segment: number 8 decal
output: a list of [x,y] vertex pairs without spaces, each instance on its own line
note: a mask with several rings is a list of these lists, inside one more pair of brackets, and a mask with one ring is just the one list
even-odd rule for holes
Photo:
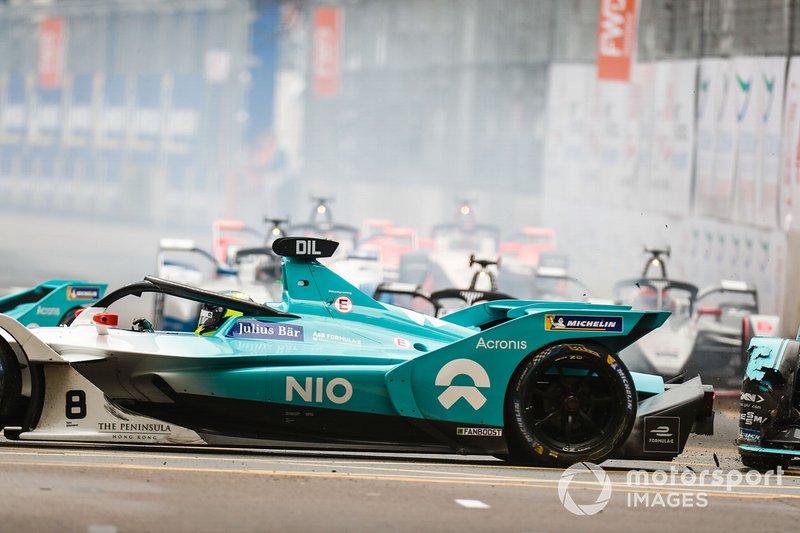
[[67,419],[82,419],[86,417],[86,395],[84,390],[71,390],[66,392],[66,410],[65,414]]

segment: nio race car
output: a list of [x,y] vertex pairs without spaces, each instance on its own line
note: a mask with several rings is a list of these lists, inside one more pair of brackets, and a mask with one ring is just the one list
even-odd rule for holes
[[739,430],[737,443],[743,465],[753,468],[772,469],[778,466],[786,467],[791,459],[800,457],[800,382],[797,377],[800,354],[800,341],[768,337],[754,337],[751,342],[748,351],[749,356],[741,389]]
[[[283,258],[283,300],[270,306],[152,277],[110,293],[79,315],[70,327],[28,329],[9,316],[0,315],[0,422],[7,438],[29,440],[136,442],[475,453],[491,454],[526,464],[568,465],[578,461],[600,461],[608,457],[670,459],[681,453],[691,431],[711,432],[713,390],[696,379],[680,385],[665,385],[662,378],[628,372],[617,352],[665,322],[668,313],[635,310],[625,306],[502,300],[475,305],[437,319],[374,300],[316,261],[332,255],[338,244],[324,239],[288,237],[274,241],[273,250]],[[130,323],[114,310],[117,303],[156,294],[185,298],[202,304],[198,334],[155,331],[148,319],[139,318]]]
[[0,298],[0,313],[5,314],[30,327],[43,326],[55,326],[69,324],[75,317],[79,310],[92,304],[102,297],[106,289],[106,284],[89,283],[81,281],[65,280],[50,280],[30,289],[5,296]]

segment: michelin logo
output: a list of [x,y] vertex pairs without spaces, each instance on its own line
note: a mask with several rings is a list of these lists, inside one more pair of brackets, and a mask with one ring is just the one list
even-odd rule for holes
[[574,331],[598,331],[623,332],[623,317],[619,316],[579,316],[567,315],[545,314],[545,330],[551,331],[555,330]]
[[67,296],[68,300],[95,300],[100,298],[100,287],[80,287],[72,286],[67,288]]

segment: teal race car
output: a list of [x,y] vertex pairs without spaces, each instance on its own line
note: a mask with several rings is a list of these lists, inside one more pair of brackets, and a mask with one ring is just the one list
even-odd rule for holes
[[[0,315],[0,420],[9,439],[96,442],[135,442],[490,454],[522,464],[563,465],[609,458],[670,459],[681,453],[691,432],[713,432],[713,390],[697,378],[678,385],[665,384],[660,377],[628,372],[617,353],[664,322],[669,313],[634,310],[626,306],[508,300],[481,303],[437,318],[373,300],[316,260],[333,255],[338,243],[319,238],[289,237],[274,241],[273,251],[282,258],[283,301],[268,305],[251,301],[242,294],[221,294],[152,277],[109,293],[66,328],[26,328],[10,317]],[[147,317],[123,318],[126,300],[166,296],[188,299],[202,304],[196,333],[163,332]]]
[[68,325],[75,317],[79,310],[92,304],[102,297],[106,289],[107,285],[71,280],[50,280],[30,289],[0,298],[0,312],[14,318],[21,323],[32,327],[39,326],[51,326]]
[[800,391],[797,376],[800,360],[800,336],[796,339],[786,339],[770,337],[753,337],[747,351],[748,358],[741,390],[739,426],[737,443],[742,462],[746,467],[769,470],[778,467],[787,467],[792,459],[800,458]]

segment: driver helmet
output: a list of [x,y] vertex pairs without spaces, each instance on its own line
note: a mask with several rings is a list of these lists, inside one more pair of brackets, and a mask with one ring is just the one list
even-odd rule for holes
[[[221,306],[207,304],[203,304],[200,311],[196,330],[195,334],[204,336],[211,335],[230,317],[243,315],[243,312],[227,309]],[[219,291],[222,295],[243,300],[254,301],[247,294],[240,291],[232,290]]]

